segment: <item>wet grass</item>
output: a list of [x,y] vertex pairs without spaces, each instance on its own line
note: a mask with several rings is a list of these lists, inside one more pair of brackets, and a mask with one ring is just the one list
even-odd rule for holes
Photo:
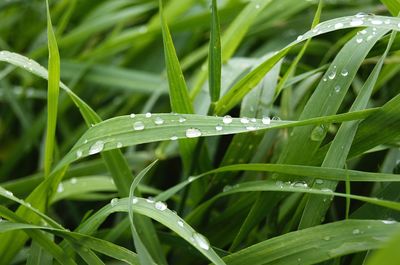
[[283,0],[279,1],[211,1],[175,0],[61,1],[7,1],[0,3],[1,26],[0,31],[0,162],[0,264],[244,264],[399,264],[398,252],[400,211],[399,182],[400,98],[397,83],[400,18],[396,17],[400,9],[396,1],[361,0],[356,2]]

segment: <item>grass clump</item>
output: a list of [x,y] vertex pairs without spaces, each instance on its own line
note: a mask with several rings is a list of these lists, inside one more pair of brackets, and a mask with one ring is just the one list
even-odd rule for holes
[[278,1],[186,1],[176,0],[60,1],[7,1],[0,4],[0,63],[1,137],[0,166],[0,264],[7,264],[313,264],[400,264],[397,250],[400,228],[399,176],[400,98],[397,84],[400,17],[396,17],[400,10],[396,1],[376,1],[364,0],[355,2],[282,0]]

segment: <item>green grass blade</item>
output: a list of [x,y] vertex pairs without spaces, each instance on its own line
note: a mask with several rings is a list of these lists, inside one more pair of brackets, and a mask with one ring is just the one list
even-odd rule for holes
[[133,202],[134,195],[136,187],[140,182],[146,175],[149,170],[158,162],[156,160],[140,172],[136,177],[132,183],[130,188],[128,206],[128,212],[130,224],[132,235],[139,259],[141,264],[155,264],[155,263],[151,255],[142,241],[137,231],[135,223],[134,214],[132,208],[134,207]]
[[59,93],[60,71],[60,59],[57,44],[56,38],[54,32],[52,28],[51,18],[49,9],[48,0],[46,0],[47,18],[47,35],[48,39],[49,59],[48,67],[49,71],[48,78],[47,110],[47,126],[46,135],[45,152],[44,167],[45,175],[48,176],[50,172],[52,164],[54,152],[55,138],[56,125],[57,121],[58,101]]
[[397,16],[399,14],[400,10],[400,1],[398,0],[380,0],[380,2],[381,2],[385,5],[392,15],[393,16]]
[[[338,131],[332,143],[322,164],[322,167],[343,167],[344,165],[358,127],[359,122],[349,122],[343,124]],[[306,199],[307,201],[299,227],[304,228],[320,223],[325,216],[330,204],[330,201],[323,198],[318,198],[314,196],[311,196]],[[367,105],[379,75],[381,69],[395,37],[395,33],[392,35],[387,48],[385,52],[374,69],[362,88],[362,89],[350,109],[350,111],[355,111],[364,109]],[[337,183],[335,182],[327,181],[322,186],[322,187],[335,190]]]
[[396,265],[400,259],[400,254],[398,250],[398,246],[400,245],[400,230],[398,227],[395,234],[391,236],[391,239],[379,250],[372,254],[370,258],[367,258],[367,260],[366,265],[378,265],[382,264],[389,265]]
[[[314,118],[308,120],[298,121],[278,121],[274,120],[266,122],[261,119],[252,120],[247,123],[243,123],[243,119],[239,118],[225,118],[230,123],[224,123],[224,118],[191,114],[182,115],[170,114],[155,114],[150,117],[143,114],[139,114],[134,116],[124,116],[113,118],[95,125],[87,131],[57,166],[56,170],[71,163],[76,160],[105,151],[116,149],[126,146],[165,140],[171,140],[193,138],[204,136],[213,136],[264,130],[318,124],[322,122],[340,122],[344,121],[362,119],[377,111],[376,109],[371,109],[357,112]],[[216,126],[223,124],[223,130],[216,129]],[[183,116],[185,121],[181,122]]]
[[221,82],[221,49],[220,30],[220,26],[218,13],[217,0],[212,0],[211,11],[211,28],[209,48],[209,61],[208,59],[209,65],[209,85],[211,100],[211,102],[217,102],[220,96]]
[[304,264],[315,264],[348,254],[382,247],[385,240],[391,237],[393,229],[398,227],[398,224],[388,225],[380,221],[362,220],[348,220],[314,227],[298,231],[293,232],[264,241],[232,254],[224,258],[227,263],[233,265],[246,264],[285,264],[289,265]]

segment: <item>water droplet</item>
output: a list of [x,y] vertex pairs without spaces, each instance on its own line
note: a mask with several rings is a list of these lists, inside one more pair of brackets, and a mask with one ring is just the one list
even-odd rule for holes
[[161,201],[157,201],[154,206],[157,210],[163,211],[167,209],[167,205],[163,202]]
[[261,8],[260,7],[260,4],[256,4],[255,7],[257,9]]
[[226,185],[225,187],[224,185],[223,192],[227,192],[232,189],[232,186],[230,185]]
[[190,128],[186,130],[186,137],[190,138],[194,138],[199,137],[202,135],[200,130],[195,128]]
[[222,131],[223,129],[224,128],[220,125],[218,125],[215,127],[216,131]]
[[76,184],[77,182],[77,178],[74,177],[70,179],[70,183],[72,184]]
[[12,197],[13,195],[14,194],[10,191],[6,190],[5,193],[6,196]]
[[90,147],[89,151],[89,155],[92,155],[98,153],[102,151],[104,147],[104,142],[102,141],[97,141]]
[[149,197],[145,200],[149,203],[154,203],[155,202],[153,198],[151,197]]
[[334,26],[335,29],[339,29],[344,27],[343,23],[336,23]]
[[57,188],[57,192],[60,193],[64,191],[64,188],[62,183],[60,183]]
[[323,184],[324,181],[320,179],[316,179],[315,182],[315,183],[320,185]]
[[265,125],[269,125],[271,121],[270,117],[266,116],[262,118],[262,123]]
[[397,222],[393,220],[382,220],[382,223],[387,224],[396,224]]
[[347,69],[343,69],[341,72],[342,77],[343,76],[347,76],[348,74],[348,70]]
[[359,44],[363,42],[363,39],[361,38],[356,38],[356,42]]
[[312,130],[310,138],[313,141],[322,141],[324,138],[326,134],[327,130],[327,126],[323,125],[318,125]]
[[183,222],[179,220],[178,222],[177,222],[180,227],[184,227],[184,223]]
[[147,112],[145,115],[146,118],[149,118],[153,115],[149,112]]
[[323,78],[323,81],[326,82],[327,80],[327,78]]
[[138,202],[138,198],[137,197],[133,197],[131,202],[133,203],[131,204],[136,204]]
[[352,232],[353,235],[360,234],[360,230],[358,229],[354,229]]
[[208,250],[210,247],[210,245],[207,239],[202,235],[198,233],[194,233],[192,237],[193,241],[201,248],[205,250]]
[[326,236],[322,238],[326,241],[329,241],[330,240],[330,236]]
[[133,113],[131,114],[130,115],[131,118],[135,118],[137,116]]
[[186,120],[186,118],[182,116],[180,116],[178,121],[181,123],[185,122]]
[[330,189],[328,188],[324,188],[320,190],[323,192],[332,193],[334,192]]
[[363,20],[359,19],[353,19],[350,23],[350,25],[356,27],[361,25],[365,22]]
[[118,202],[118,198],[113,198],[110,203],[112,207],[116,206]]
[[368,14],[364,12],[360,12],[356,14],[355,17],[360,18],[362,18],[368,16]]
[[246,126],[246,130],[251,131],[257,130],[256,129],[256,127],[254,126]]
[[76,157],[78,158],[82,157],[83,153],[82,150],[77,150],[76,153]]
[[331,81],[332,80],[336,77],[336,70],[332,70],[328,75],[328,77]]
[[123,145],[121,142],[118,142],[116,146],[118,147],[116,148],[120,148],[124,146]]
[[391,23],[391,20],[387,19],[383,22],[388,25],[389,24]]
[[242,117],[240,120],[240,121],[242,124],[246,124],[250,122],[248,118],[246,117]]
[[297,181],[299,182],[295,182],[291,185],[294,187],[301,188],[308,188],[308,186],[306,182],[302,181]]
[[230,124],[232,121],[233,120],[231,116],[227,115],[225,116],[224,116],[222,120],[224,124]]
[[283,188],[284,184],[282,181],[276,181],[276,185],[280,188]]
[[88,140],[86,138],[84,141],[84,144],[88,143]]
[[189,183],[196,179],[197,178],[193,176],[189,176],[191,177],[188,177],[188,181]]
[[297,41],[301,41],[303,39],[303,35],[299,35],[297,38]]
[[174,141],[178,139],[178,137],[176,136],[172,136],[171,135],[170,140]]
[[373,19],[372,18],[371,23],[374,25],[381,25],[383,22],[381,20]]
[[335,88],[334,88],[336,93],[340,92],[341,87],[338,85],[336,85]]
[[397,26],[400,28],[400,24],[399,22]]
[[139,131],[139,130],[143,130],[145,127],[144,123],[140,121],[136,121],[138,122],[135,122],[133,126],[134,130]]
[[164,120],[160,117],[156,117],[154,121],[154,122],[156,125],[160,125],[164,123]]

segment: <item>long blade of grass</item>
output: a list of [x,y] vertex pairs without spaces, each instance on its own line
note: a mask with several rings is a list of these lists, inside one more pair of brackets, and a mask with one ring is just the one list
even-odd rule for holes
[[57,118],[59,90],[60,74],[60,58],[58,50],[56,38],[52,27],[51,18],[49,8],[48,0],[46,0],[47,20],[47,26],[48,48],[49,52],[48,73],[48,82],[47,105],[47,125],[46,136],[45,149],[44,168],[45,176],[48,176],[50,172],[53,160],[54,153],[55,137]]
[[[372,254],[370,258],[367,258],[367,260],[366,265],[378,265],[382,264],[389,265],[396,265],[400,259],[400,254],[398,250],[398,246],[400,245],[400,230],[398,227],[395,234],[391,236],[391,238],[383,247]],[[391,222],[386,222],[389,223]]]
[[134,193],[137,186],[142,179],[142,178],[146,176],[147,172],[154,166],[157,161],[158,160],[156,160],[140,172],[136,177],[132,183],[130,188],[128,206],[128,212],[133,240],[136,248],[140,263],[143,264],[155,264],[155,263],[145,245],[142,241],[139,234],[138,234],[134,219],[133,206],[134,208],[133,203]]
[[[322,164],[322,167],[343,167],[344,165],[358,127],[359,122],[350,122],[346,123],[343,123],[339,129],[332,143]],[[331,201],[324,198],[318,198],[314,196],[311,196],[306,199],[307,201],[299,227],[304,228],[319,224],[324,217]],[[391,36],[388,46],[386,50],[364,85],[360,93],[351,107],[349,111],[355,111],[364,109],[366,107],[381,69],[395,37],[395,31]],[[335,190],[337,182],[327,181],[321,187]]]
[[[363,111],[322,117],[299,121],[290,121],[266,120],[258,119],[250,121],[241,118],[221,117],[215,117],[191,114],[182,115],[170,114],[161,114],[153,115],[149,119],[148,115],[140,114],[133,116],[122,116],[111,119],[95,125],[87,131],[57,166],[56,170],[76,160],[105,151],[116,149],[126,146],[165,140],[174,140],[182,138],[194,138],[202,136],[209,136],[222,135],[279,128],[287,128],[314,124],[318,124],[322,122],[340,122],[349,120],[362,119],[368,116],[372,113],[376,112],[376,108]],[[223,130],[216,129],[220,124],[224,124]],[[185,122],[178,122],[184,117]]]
[[350,220],[331,223],[293,232],[264,241],[232,254],[223,259],[230,265],[249,264],[259,265],[276,264],[285,264],[289,265],[304,264],[315,264],[348,254],[382,247],[386,239],[390,238],[393,230],[399,226],[398,224],[388,225],[381,221],[361,220]]
[[211,11],[211,28],[209,48],[209,70],[208,68],[209,74],[209,85],[211,101],[212,103],[217,102],[220,96],[221,82],[221,51],[220,30],[220,26],[218,13],[217,0],[212,0]]

